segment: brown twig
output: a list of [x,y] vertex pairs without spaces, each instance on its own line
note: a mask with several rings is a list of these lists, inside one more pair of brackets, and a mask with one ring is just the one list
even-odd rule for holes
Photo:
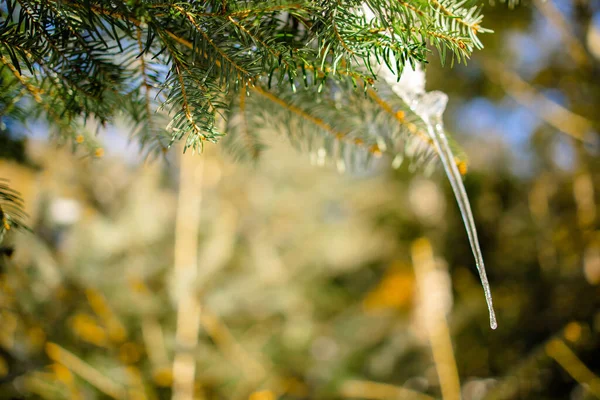
[[[507,94],[523,105],[531,109],[537,116],[550,125],[576,139],[585,142],[590,142],[586,137],[593,127],[592,122],[585,118],[568,110],[538,93],[536,89],[530,84],[522,79],[519,75],[511,71],[503,64],[494,60],[486,59],[483,63],[484,69],[490,80],[501,86]],[[537,103],[541,107],[534,107]]]
[[553,359],[576,381],[583,386],[587,387],[590,392],[595,396],[600,398],[600,378],[589,369],[565,343],[562,339],[555,338],[549,341],[546,345],[546,353]]
[[567,46],[567,51],[570,56],[577,64],[585,66],[590,65],[590,60],[585,49],[571,30],[567,22],[560,12],[556,8],[551,1],[532,0],[536,7],[550,22],[556,26],[561,33],[564,40]]
[[347,380],[341,386],[340,395],[345,398],[358,398],[372,400],[402,399],[425,400],[433,400],[433,398],[427,395],[399,386],[370,381],[358,380]]

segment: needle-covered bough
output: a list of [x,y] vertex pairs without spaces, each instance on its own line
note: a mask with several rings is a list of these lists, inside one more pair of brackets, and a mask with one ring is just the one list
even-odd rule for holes
[[256,159],[264,148],[261,138],[263,131],[281,128],[296,147],[308,152],[319,164],[331,160],[341,171],[363,166],[374,158],[389,159],[395,168],[405,161],[430,169],[440,159],[456,195],[486,294],[492,327],[496,327],[490,293],[468,199],[441,120],[447,97],[439,92],[424,93],[422,79],[401,79],[403,71],[416,70],[426,62],[431,48],[437,49],[440,59],[463,62],[482,44],[478,35],[489,31],[481,27],[480,0],[210,0],[199,2],[164,0],[8,0],[0,3],[0,74],[4,117],[31,115],[46,119],[57,137],[100,156],[104,153],[93,135],[86,134],[85,123],[92,118],[102,127],[118,119],[128,121],[135,136],[147,151],[161,155],[173,142],[182,141],[186,149],[201,151],[206,143],[222,140],[225,147],[240,158]]

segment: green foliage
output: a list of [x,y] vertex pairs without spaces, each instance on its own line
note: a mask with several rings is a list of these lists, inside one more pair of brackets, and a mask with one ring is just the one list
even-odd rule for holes
[[[428,45],[437,48],[443,61],[447,56],[462,62],[468,58],[474,49],[482,47],[477,34],[489,31],[480,27],[482,17],[477,2],[376,0],[224,1],[187,2],[175,1],[92,1],[8,0],[0,9],[0,59],[4,80],[20,89],[30,109],[47,118],[52,126],[58,127],[62,138],[77,139],[84,122],[91,118],[104,125],[122,117],[131,122],[143,145],[151,151],[163,151],[174,141],[183,140],[186,148],[201,150],[205,142],[216,142],[224,133],[219,122],[221,116],[235,116],[241,92],[255,99],[261,91],[302,90],[304,95],[295,97],[293,103],[301,103],[309,118],[322,118],[310,113],[315,99],[331,102],[330,93],[321,91],[324,85],[334,85],[345,100],[359,96],[376,82],[378,64],[386,64],[399,78],[404,66],[427,62]],[[263,111],[256,101],[247,101],[243,115]],[[364,115],[364,122],[377,119],[377,112]],[[228,141],[233,143],[244,139],[237,137]],[[346,103],[360,104],[357,99]]]
[[[226,137],[225,141],[241,159],[250,154],[256,156],[264,146],[260,141],[260,133],[271,130],[288,132],[291,145],[304,152],[310,152],[314,162],[321,165],[328,159],[334,160],[338,170],[343,171],[364,165],[374,158],[389,154],[394,160],[396,169],[406,157],[414,164],[430,169],[435,159],[435,153],[422,122],[399,98],[389,91],[377,91],[365,86],[361,96],[345,96],[348,92],[353,90],[350,83],[340,84],[334,81],[328,81],[320,87],[321,95],[314,102],[313,83],[314,75],[309,75],[306,85],[291,89],[284,85],[269,91],[255,89],[256,94],[247,98],[242,94],[239,101],[231,107],[238,109],[239,118],[230,118],[226,131],[232,133]],[[242,108],[256,111],[242,113]],[[259,127],[251,131],[248,126]]]

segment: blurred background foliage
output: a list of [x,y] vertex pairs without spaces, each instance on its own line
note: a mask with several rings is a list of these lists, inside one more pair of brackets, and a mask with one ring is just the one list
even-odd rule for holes
[[[599,216],[600,2],[581,0],[534,1],[510,10],[503,4],[485,7],[486,26],[495,30],[467,66],[428,67],[428,87],[448,93],[451,99],[445,119],[470,161],[465,182],[474,210],[498,314],[499,329],[490,331],[483,297],[458,210],[441,171],[428,178],[407,164],[394,171],[376,166],[358,175],[338,175],[332,168],[313,165],[273,134],[269,149],[257,165],[235,162],[212,146],[200,157],[173,151],[163,160],[143,163],[135,146],[114,130],[97,136],[105,148],[94,159],[44,141],[43,125],[29,133],[19,121],[2,120],[0,135],[0,176],[23,195],[33,233],[9,232],[0,262],[0,398],[76,398],[167,399],[191,361],[196,364],[194,397],[210,399],[430,399],[535,399],[600,399],[600,245]],[[173,362],[181,362],[182,375],[173,377]]]

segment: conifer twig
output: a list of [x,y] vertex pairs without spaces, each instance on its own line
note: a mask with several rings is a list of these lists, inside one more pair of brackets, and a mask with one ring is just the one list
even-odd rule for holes
[[244,90],[240,90],[239,108],[240,118],[241,116],[242,131],[245,141],[247,147],[252,159],[257,160],[259,156],[259,151],[256,145],[256,142],[250,133],[246,113],[246,93]]
[[322,119],[314,116],[294,105],[289,103],[273,94],[264,90],[257,86],[253,86],[252,90],[260,94],[276,104],[301,117],[311,122],[315,125],[332,135],[335,140],[351,143],[358,147],[365,148],[370,153],[376,156],[381,156],[381,151],[378,145],[367,146],[367,145],[362,139],[358,138],[352,140],[347,133],[343,132],[337,130],[328,123]]
[[429,2],[433,7],[438,9],[442,13],[451,19],[455,22],[462,25],[476,33],[482,28],[476,23],[469,22],[457,15],[447,8],[437,0],[429,0]]
[[385,111],[389,114],[392,115],[397,122],[403,125],[406,125],[410,133],[418,136],[422,141],[426,143],[431,147],[435,149],[432,139],[428,136],[425,131],[414,128],[412,130],[410,126],[405,120],[403,111],[394,111],[390,104],[380,97],[372,88],[368,88],[367,91],[368,95]]
[[172,6],[177,10],[183,14],[190,22],[194,27],[203,37],[219,54],[224,60],[226,60],[237,70],[244,76],[247,77],[249,76],[249,72],[238,64],[218,46],[215,43],[207,34],[197,22],[194,17],[182,8],[178,6]]

